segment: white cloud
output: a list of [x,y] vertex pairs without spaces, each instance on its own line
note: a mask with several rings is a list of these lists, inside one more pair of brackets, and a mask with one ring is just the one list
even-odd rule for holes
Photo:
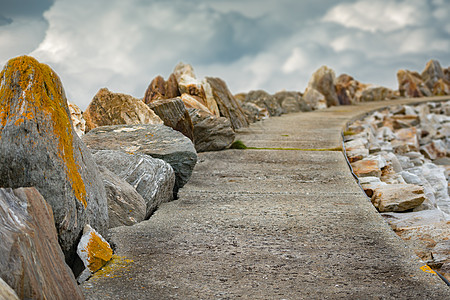
[[292,51],[290,56],[289,57],[285,62],[282,67],[283,72],[287,73],[291,73],[296,70],[301,70],[307,65],[306,56],[304,52],[298,47],[295,47]]

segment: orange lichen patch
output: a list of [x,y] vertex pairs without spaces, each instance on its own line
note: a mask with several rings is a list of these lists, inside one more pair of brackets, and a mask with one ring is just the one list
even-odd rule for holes
[[104,266],[112,257],[113,252],[109,244],[105,241],[93,230],[90,234],[89,242],[86,249],[87,253],[87,259],[89,263],[88,267],[91,272],[95,272]]
[[67,102],[61,81],[57,75],[49,66],[40,63],[34,58],[27,56],[22,56],[9,60],[0,74],[0,139],[2,130],[9,122],[19,127],[23,122],[22,116],[30,120],[36,116],[42,115],[45,118],[51,117],[53,133],[58,139],[59,146],[58,156],[64,161],[66,168],[66,176],[70,182],[76,198],[87,208],[87,199],[85,186],[80,174],[80,167],[75,161],[73,149],[73,139],[70,116],[68,112]]
[[95,273],[92,279],[107,278],[112,278],[119,277],[121,276],[120,271],[125,270],[129,268],[130,263],[134,262],[133,261],[132,259],[127,259],[127,258],[123,256],[113,255],[111,260],[102,268]]

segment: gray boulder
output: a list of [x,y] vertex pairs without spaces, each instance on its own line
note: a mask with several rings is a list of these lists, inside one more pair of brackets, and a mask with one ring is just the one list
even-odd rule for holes
[[312,109],[306,102],[302,97],[300,92],[290,91],[280,91],[273,95],[274,99],[275,98],[282,108],[284,113],[290,113],[302,111],[304,112],[308,111],[312,111]]
[[130,226],[142,221],[145,219],[146,211],[146,202],[140,194],[127,182],[115,174],[105,167],[99,165],[99,169],[102,176],[105,187],[108,203],[109,224],[109,228],[112,228],[125,225]]
[[73,129],[70,113],[62,84],[56,73],[48,66],[40,63],[31,57],[24,56],[10,60],[0,75],[1,88],[0,103],[0,186],[13,188],[35,186],[52,207],[60,244],[70,266],[76,256],[76,246],[81,232],[85,224],[89,223],[104,235],[108,227],[108,212],[106,196],[98,169],[92,158],[90,153]]
[[[0,187],[0,278],[13,289],[20,299],[85,299],[77,285],[71,269],[65,264],[64,255],[58,243],[58,237],[54,224],[52,210],[50,206],[41,195],[36,188],[4,189]],[[3,297],[3,289],[0,284],[0,299],[14,299]]]
[[[114,213],[119,215],[121,209],[127,210],[127,207],[133,207],[133,210],[141,210],[141,212],[135,211],[134,215],[140,219],[138,222],[142,220],[141,213],[147,218],[154,212],[159,204],[173,200],[172,193],[175,181],[174,172],[170,165],[161,159],[156,159],[144,154],[131,154],[119,151],[105,150],[94,152],[93,156],[97,164],[107,169],[118,176],[121,179],[126,181],[131,186],[121,190],[121,192],[113,192],[114,189],[120,186],[111,187],[107,187],[108,195],[114,194],[116,198],[114,202],[122,208]],[[130,188],[134,188],[144,200],[144,205],[142,209],[141,199],[136,199],[136,195],[130,194]],[[129,193],[126,203],[119,198],[121,193]],[[104,172],[111,181],[113,177]],[[122,218],[130,216],[122,214]]]
[[89,148],[96,150],[119,150],[129,153],[140,153],[149,155],[155,158],[159,158],[170,164],[175,174],[174,198],[176,198],[178,190],[186,184],[190,177],[197,160],[197,154],[194,145],[191,140],[181,133],[161,124],[154,125],[146,124],[139,125],[125,125],[105,126],[96,128],[83,136],[83,140]]
[[272,116],[279,116],[284,113],[283,109],[276,99],[276,98],[272,96],[266,92],[262,90],[257,90],[255,91],[250,91],[246,96],[245,102],[248,102],[253,103],[260,107],[265,107],[268,111],[271,117]]
[[225,149],[227,147],[234,141],[235,135],[230,122],[227,118],[214,116],[198,109],[189,109],[189,113],[194,126],[194,141],[197,152],[214,151]]

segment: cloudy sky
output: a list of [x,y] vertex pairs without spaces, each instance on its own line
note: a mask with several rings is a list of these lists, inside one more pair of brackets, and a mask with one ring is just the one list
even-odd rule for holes
[[133,0],[0,0],[0,64],[1,68],[10,58],[26,54],[34,56],[41,62],[49,64],[61,77],[69,100],[85,109],[97,91],[104,87],[141,98],[151,80],[158,75],[167,78],[179,61],[192,64],[198,77],[215,76],[226,80],[233,94],[261,88],[272,93],[283,89],[304,91],[311,74],[323,64],[335,69],[336,75],[346,73],[365,83],[370,83],[397,88],[396,71],[402,68],[421,71],[430,58],[438,59],[443,67],[450,66],[450,0],[351,0],[345,1],[323,0]]

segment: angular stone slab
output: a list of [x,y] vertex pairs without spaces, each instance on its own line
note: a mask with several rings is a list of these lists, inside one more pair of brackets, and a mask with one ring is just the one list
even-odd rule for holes
[[163,125],[150,125],[126,125],[106,126],[94,129],[87,134],[83,136],[83,141],[87,144],[89,148],[97,150],[119,150],[130,153],[141,153],[149,155],[155,158],[159,158],[165,161],[171,165],[175,173],[175,177],[174,196],[176,197],[178,190],[186,184],[190,177],[197,160],[197,154],[193,144],[189,138],[167,126]]
[[[85,299],[77,285],[71,269],[65,264],[64,255],[58,243],[58,236],[54,225],[52,209],[36,188],[30,188],[6,189],[0,188],[0,276],[15,292],[22,299]],[[0,299],[11,299],[13,298],[3,298],[0,286]]]

